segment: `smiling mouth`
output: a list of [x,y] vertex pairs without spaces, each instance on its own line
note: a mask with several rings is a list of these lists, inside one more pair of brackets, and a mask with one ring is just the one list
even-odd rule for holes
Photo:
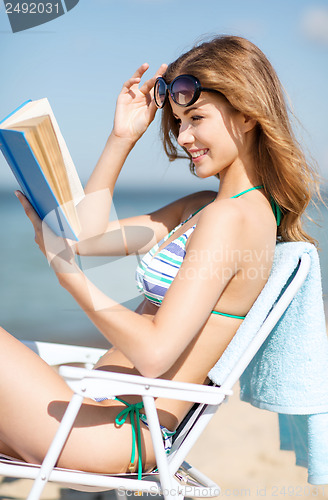
[[206,155],[209,150],[210,149],[202,149],[200,150],[191,152],[191,151],[189,152],[193,160],[194,160]]

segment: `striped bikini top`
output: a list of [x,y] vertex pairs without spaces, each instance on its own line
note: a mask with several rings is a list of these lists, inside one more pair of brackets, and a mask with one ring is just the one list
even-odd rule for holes
[[[145,298],[155,305],[160,306],[167,291],[177,274],[186,254],[186,243],[189,237],[194,231],[196,224],[188,229],[180,236],[172,241],[158,253],[158,248],[166,241],[181,227],[195,215],[205,207],[203,206],[178,225],[161,240],[153,246],[149,252],[145,255],[138,265],[136,271],[136,277],[137,287],[140,292],[144,294]],[[239,316],[213,311],[211,313],[244,320],[244,316]],[[240,193],[231,198],[236,198],[252,190],[264,188],[262,186],[256,186]]]

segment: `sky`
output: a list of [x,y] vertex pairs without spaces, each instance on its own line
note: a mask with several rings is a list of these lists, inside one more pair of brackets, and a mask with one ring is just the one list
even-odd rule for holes
[[[0,1],[0,37],[1,59],[0,118],[4,117],[26,100],[48,97],[81,178],[84,183],[94,167],[112,127],[116,99],[122,85],[144,61],[150,64],[148,72],[151,76],[163,62],[169,63],[199,40],[218,34],[232,34],[246,37],[259,46],[273,64],[288,95],[297,121],[296,135],[318,164],[324,180],[328,181],[328,101],[327,97],[328,67],[328,5],[326,1],[298,0],[202,0],[80,0],[76,7],[57,19],[37,27],[17,33],[12,33],[3,2]],[[216,179],[199,180],[191,175],[184,159],[169,164],[159,139],[159,111],[152,125],[131,153],[120,175],[118,186],[152,189],[157,186],[170,189],[183,187],[187,192],[218,187]],[[0,188],[17,185],[2,155],[0,159]]]

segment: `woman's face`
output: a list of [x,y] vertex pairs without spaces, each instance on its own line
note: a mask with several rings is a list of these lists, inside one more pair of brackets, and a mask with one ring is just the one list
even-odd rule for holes
[[220,173],[240,159],[245,149],[244,138],[243,115],[232,108],[228,102],[223,98],[214,94],[203,92],[197,102],[189,107],[182,107],[176,104],[170,99],[173,115],[177,119],[179,127],[178,143],[191,155],[195,168],[195,172],[198,177],[204,178],[212,176]]

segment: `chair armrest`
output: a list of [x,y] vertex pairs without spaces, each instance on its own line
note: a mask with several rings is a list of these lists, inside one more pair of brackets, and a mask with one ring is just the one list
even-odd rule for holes
[[82,363],[91,367],[97,362],[102,355],[106,353],[106,349],[60,344],[37,341],[21,341],[23,343],[37,354],[51,366],[72,363]]
[[106,398],[111,399],[116,396],[124,394],[167,398],[198,403],[202,403],[214,405],[219,404],[224,400],[226,396],[232,394],[232,390],[224,390],[219,387],[198,384],[179,382],[156,378],[148,378],[135,375],[118,373],[98,370],[88,370],[81,368],[62,366],[59,370],[60,375],[64,378],[72,390],[76,393],[85,397],[96,398]]

